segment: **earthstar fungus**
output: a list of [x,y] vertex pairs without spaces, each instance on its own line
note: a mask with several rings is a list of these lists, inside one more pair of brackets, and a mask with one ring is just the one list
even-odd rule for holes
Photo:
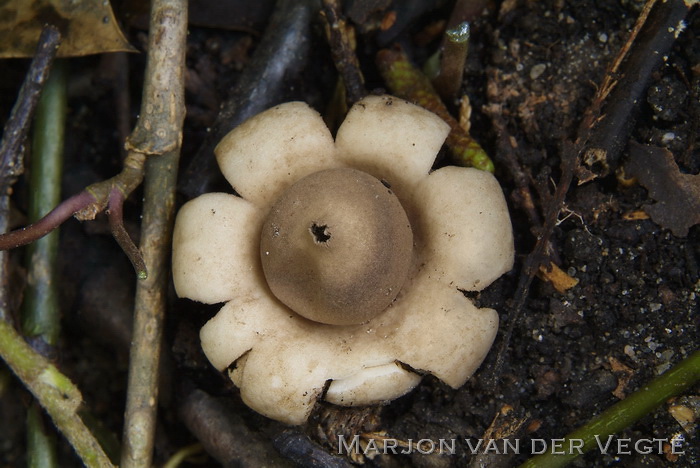
[[177,216],[173,244],[173,276],[178,295],[209,304],[226,302],[222,309],[200,331],[204,352],[216,369],[228,372],[247,405],[264,415],[293,425],[305,422],[318,398],[347,407],[391,401],[413,389],[427,372],[456,388],[462,385],[481,363],[495,338],[499,318],[493,309],[477,309],[462,291],[480,291],[512,267],[514,251],[510,220],[501,188],[492,174],[469,168],[447,167],[428,173],[450,129],[438,116],[392,96],[369,96],[352,107],[334,140],[319,114],[302,102],[285,103],[255,116],[226,135],[215,151],[224,176],[242,197],[220,193],[205,194],[185,204]]
[[313,321],[334,325],[362,324],[382,312],[394,301],[407,277],[412,258],[413,238],[408,218],[397,197],[381,182],[368,174],[354,169],[342,168],[324,170],[305,177],[286,190],[273,206],[263,224],[260,251],[263,270],[269,286],[275,296],[297,313]]

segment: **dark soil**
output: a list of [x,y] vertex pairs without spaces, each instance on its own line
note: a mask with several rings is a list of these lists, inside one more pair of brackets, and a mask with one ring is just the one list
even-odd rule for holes
[[[611,161],[608,174],[571,186],[551,238],[548,258],[579,283],[562,293],[541,276],[534,280],[493,384],[489,377],[495,371],[503,333],[479,371],[463,388],[455,391],[430,376],[408,395],[379,410],[336,410],[323,404],[304,431],[313,442],[293,438],[285,446],[279,441],[284,428],[250,411],[240,401],[236,389],[209,366],[198,347],[197,329],[218,309],[172,298],[167,320],[167,338],[156,462],[161,464],[178,449],[196,441],[181,419],[183,401],[198,387],[238,414],[236,421],[263,451],[274,438],[286,457],[320,450],[336,454],[337,432],[349,434],[358,427],[384,432],[397,439],[458,439],[454,455],[382,455],[365,461],[365,466],[391,467],[406,466],[515,466],[529,457],[531,439],[560,439],[696,350],[700,285],[700,228],[694,226],[682,237],[646,217],[644,207],[653,202],[646,190],[622,171],[629,156],[626,143],[619,160]],[[564,1],[546,2],[507,1],[474,18],[463,90],[473,105],[472,133],[494,158],[499,179],[509,201],[516,237],[516,267],[475,298],[479,305],[499,310],[503,332],[512,321],[514,296],[525,258],[533,249],[560,177],[564,142],[575,140],[583,117],[609,65],[626,40],[644,2],[627,0],[591,2]],[[121,434],[135,274],[110,236],[105,217],[95,221],[81,224],[71,220],[62,227],[62,278],[64,325],[60,367],[78,383],[94,416],[112,433]],[[119,172],[123,137],[115,102],[126,99],[131,111],[125,116],[132,126],[138,110],[145,53],[127,57],[128,69],[115,65],[115,56],[72,59],[64,195]],[[697,7],[642,94],[628,140],[669,148],[683,173],[697,174],[700,169],[698,134],[700,115],[700,14]],[[238,30],[216,29],[203,22],[190,30],[188,42],[187,103],[182,168],[183,177],[216,118],[219,107],[254,53],[263,29],[257,22]],[[350,11],[359,29],[358,52],[369,90],[385,87],[372,62],[378,48],[398,40],[418,62],[435,51],[455,2],[438,2],[440,7],[414,13],[411,6],[400,7],[394,28],[381,32],[377,29],[392,3],[354,1]],[[597,449],[577,460],[574,466],[699,466],[698,434],[684,432],[665,404],[617,436],[624,440],[683,438],[683,456],[663,453],[602,454]],[[336,72],[317,17],[312,28],[311,55],[301,72],[282,88],[280,96],[305,100],[324,113],[331,107]],[[472,457],[464,438],[480,439],[506,405],[513,411],[494,425],[504,430],[506,422],[523,424],[508,437],[521,440],[521,454]],[[0,467],[25,464],[23,424],[0,424]],[[28,62],[8,59],[0,77],[0,118],[6,119]],[[22,420],[29,397],[14,380],[0,386],[0,421]],[[127,228],[137,237],[141,198],[137,192],[126,205]],[[144,50],[145,34],[133,17],[127,32],[135,47]],[[520,169],[535,206],[528,212],[513,167]],[[20,180],[14,193],[18,211],[26,209],[26,185]],[[514,166],[507,163],[498,126],[510,137]],[[128,73],[130,96],[116,93],[119,73]],[[62,466],[78,465],[68,446],[60,443]],[[217,465],[213,459],[203,456],[191,464]],[[698,396],[697,386],[684,395]],[[122,17],[134,13],[125,6]],[[21,254],[12,258],[21,265]]]

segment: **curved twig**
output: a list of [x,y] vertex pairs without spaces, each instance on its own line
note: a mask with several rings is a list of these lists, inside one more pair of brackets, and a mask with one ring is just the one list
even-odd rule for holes
[[90,185],[86,189],[61,203],[44,217],[35,223],[26,227],[0,235],[0,251],[7,250],[28,244],[44,236],[58,227],[69,218],[73,216],[82,221],[95,219],[96,214],[108,208],[113,192],[117,192],[121,202],[113,201],[117,212],[110,215],[110,222],[115,238],[130,259],[140,279],[144,279],[146,273],[145,265],[138,250],[125,232],[119,232],[119,225],[123,229],[122,210],[123,202],[132,191],[143,181],[146,153],[130,151],[125,159],[122,171],[110,179]]
[[133,241],[124,227],[123,218],[123,204],[125,200],[125,196],[122,191],[115,187],[111,191],[109,197],[107,213],[112,234],[119,245],[126,254],[133,265],[139,279],[146,279],[148,276],[146,265],[140,251]]
[[85,190],[69,198],[57,206],[37,222],[23,228],[0,235],[0,250],[7,250],[26,245],[44,236],[59,226],[69,218],[85,209],[97,201],[92,194]]

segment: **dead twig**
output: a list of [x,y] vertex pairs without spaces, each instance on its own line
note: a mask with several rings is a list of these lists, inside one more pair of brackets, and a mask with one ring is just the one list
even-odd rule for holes
[[528,296],[530,287],[540,266],[544,264],[547,257],[547,247],[550,243],[550,239],[557,224],[559,213],[563,207],[564,201],[574,177],[577,166],[578,156],[582,150],[582,145],[566,142],[562,154],[561,169],[562,173],[551,201],[545,213],[543,226],[538,236],[535,247],[525,259],[513,299],[513,303],[508,315],[508,325],[503,335],[494,365],[487,374],[487,384],[491,387],[495,387],[497,379],[500,373],[514,329],[518,323]]
[[49,73],[61,40],[60,34],[57,28],[53,26],[46,26],[42,31],[36,53],[20,90],[17,102],[14,107],[4,129],[2,141],[0,143],[0,187],[3,193],[12,186],[17,177],[23,173],[23,161],[22,157],[24,144],[29,131],[29,127],[39,101],[40,95]]
[[338,0],[323,0],[324,13],[327,21],[330,47],[333,60],[345,86],[347,104],[350,106],[367,95],[367,92],[364,85],[364,78],[362,74],[357,56],[354,49],[350,28],[346,21],[342,16],[341,7]]
[[140,117],[135,129],[127,141],[129,151],[145,155],[154,155],[147,159],[141,239],[141,250],[150,275],[137,284],[134,317],[134,328],[131,348],[121,463],[124,468],[150,466],[155,436],[159,367],[168,273],[167,267],[174,216],[175,188],[185,110],[184,99],[184,79],[187,26],[187,0],[155,0],[152,5],[149,38],[148,58]]
[[648,0],[638,18],[632,32],[611,65],[596,93],[592,105],[584,115],[582,122],[582,129],[591,128],[590,135],[582,159],[583,166],[577,174],[581,184],[614,171],[635,124],[637,113],[651,79],[652,72],[657,69],[669,52],[674,42],[683,28],[683,20],[689,12],[690,4],[682,0],[672,0],[656,4],[656,0]]
[[213,151],[220,140],[230,131],[246,120],[271,107],[289,99],[290,82],[302,73],[308,58],[310,46],[310,23],[319,6],[314,0],[293,1],[279,0],[263,36],[251,60],[241,74],[235,87],[222,105],[215,122],[199,150],[183,174],[180,189],[188,199],[217,189],[221,186],[228,186],[219,170]]
[[597,141],[599,133],[606,127],[597,126],[603,115],[603,107],[615,87],[623,92],[615,77],[636,36],[636,31],[641,29],[655,0],[649,0],[644,12],[640,16],[631,37],[616,56],[591,103],[585,112],[579,128],[576,140],[572,142],[564,142],[561,152],[561,174],[556,189],[544,214],[544,223],[538,235],[535,247],[525,260],[513,298],[513,304],[509,312],[509,322],[502,339],[494,365],[487,376],[488,385],[494,387],[503,364],[514,328],[519,322],[534,277],[546,258],[547,248],[568,191],[575,176],[580,167],[580,161],[591,141]]
[[179,407],[180,417],[189,430],[196,436],[209,454],[225,467],[257,467],[261,466],[276,467],[290,467],[294,464],[279,456],[271,443],[257,432],[251,431],[247,428],[242,418],[221,401],[200,390],[194,390],[185,397]]
[[[121,207],[110,205],[111,194],[117,189],[123,196],[112,198],[113,203],[122,203],[130,193],[138,187],[143,179],[143,170],[146,154],[130,151],[126,158],[122,172],[107,180],[93,184],[81,192],[64,201],[35,223],[15,231],[0,235],[0,250],[7,250],[28,244],[44,236],[55,229],[73,215],[80,220],[93,220],[96,215],[109,207],[121,214]],[[133,264],[139,277],[144,279],[147,275],[147,271],[140,269],[144,261],[140,259]],[[140,253],[132,251],[130,257],[140,257]]]
[[277,435],[273,440],[274,445],[280,453],[300,466],[312,468],[352,468],[353,466],[346,458],[328,453],[321,445],[313,441],[307,436],[299,431],[288,429]]
[[78,213],[87,206],[95,202],[95,197],[86,191],[83,191],[71,197],[64,201],[37,222],[24,228],[9,232],[0,236],[0,250],[9,250],[29,243],[46,235],[72,216]]
[[108,204],[108,217],[111,230],[113,236],[127,256],[136,270],[139,279],[146,279],[147,275],[147,270],[145,262],[139,250],[130,237],[124,227],[123,218],[123,204],[125,200],[124,193],[114,187],[110,192]]
[[[27,74],[20,91],[17,101],[5,126],[0,144],[0,233],[5,233],[9,227],[9,215],[11,187],[23,171],[23,149],[29,129],[30,122],[35,112],[43,86],[47,78],[61,39],[58,29],[48,25],[42,32],[37,49],[37,53],[31,63]],[[9,310],[8,269],[8,257],[6,251],[0,251],[0,270],[2,274],[0,278],[0,320],[6,320],[5,312]]]
[[531,174],[520,165],[516,157],[515,152],[519,150],[520,146],[516,139],[508,132],[506,125],[500,112],[485,110],[491,119],[497,134],[496,155],[498,163],[503,165],[509,173],[515,184],[516,189],[512,197],[515,203],[521,207],[525,212],[532,230],[537,230],[541,229],[542,222],[540,214],[535,205],[535,199],[530,188],[533,182]]

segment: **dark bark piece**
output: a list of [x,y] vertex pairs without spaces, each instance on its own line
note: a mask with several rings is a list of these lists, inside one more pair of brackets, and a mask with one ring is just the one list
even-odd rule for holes
[[221,401],[200,390],[193,390],[180,405],[180,417],[188,428],[200,441],[208,453],[225,467],[291,467],[293,464],[281,458],[271,444],[258,433],[253,432],[248,429],[240,416],[236,414]]
[[349,33],[347,22],[343,17],[339,0],[322,0],[323,6],[329,29],[329,42],[335,66],[343,80],[346,91],[346,99],[349,106],[366,96],[367,92],[364,85],[364,79],[358,59],[352,46],[352,40]]
[[672,153],[664,148],[638,144],[631,141],[630,148],[630,160],[625,167],[649,192],[650,197],[654,199],[656,203],[644,206],[644,211],[648,213],[654,222],[671,230],[677,237],[685,237],[692,226],[700,223],[700,175],[685,174],[681,173]]
[[[5,125],[0,142],[0,234],[5,233],[10,227],[10,197],[13,185],[24,169],[23,160],[24,146],[31,122],[40,98],[41,91],[48,76],[61,39],[60,33],[55,27],[47,26],[42,32],[35,57],[32,61],[10,116]],[[7,253],[0,251],[0,307],[0,320],[7,319],[6,315],[14,301],[10,295],[9,273],[9,258]]]
[[327,453],[320,445],[312,441],[305,435],[299,432],[292,430],[286,430],[274,438],[273,443],[282,455],[301,466],[308,468],[351,468],[353,465],[344,458]]
[[249,118],[285,100],[290,80],[299,75],[304,68],[309,54],[310,34],[310,25],[313,15],[321,6],[311,0],[305,0],[300,2],[278,1],[267,29],[250,62],[242,73],[236,86],[223,104],[214,124],[199,150],[181,177],[182,184],[180,189],[189,199],[226,185],[220,172],[213,153],[214,149],[223,136]]
[[23,164],[22,155],[26,138],[29,131],[30,124],[39,101],[40,95],[51,68],[54,59],[62,37],[55,26],[46,26],[42,32],[34,59],[31,64],[15,105],[5,126],[0,145],[0,188],[3,193],[13,185],[15,180],[23,171]]
[[[602,117],[595,125],[590,137],[582,162],[592,173],[604,176],[614,171],[618,164],[621,152],[624,148],[635,124],[639,107],[650,81],[652,72],[660,65],[668,54],[679,33],[682,21],[689,11],[689,6],[682,0],[673,0],[666,2],[661,2],[654,8],[636,40],[623,67],[620,71],[619,78],[604,107]],[[578,175],[584,181],[596,177]]]

